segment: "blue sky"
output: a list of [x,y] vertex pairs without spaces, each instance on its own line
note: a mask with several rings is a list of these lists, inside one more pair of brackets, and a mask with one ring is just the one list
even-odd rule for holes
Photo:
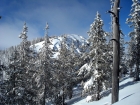
[[[44,36],[44,28],[46,24],[47,21],[50,27],[49,32],[49,36],[56,36],[64,34],[77,34],[82,36],[86,38],[88,38],[87,32],[90,28],[90,24],[93,22],[97,11],[99,11],[104,22],[104,27],[103,27],[105,31],[110,31],[110,15],[105,13],[107,12],[105,11],[110,10],[110,0],[1,0],[0,7],[0,14],[2,17],[2,19],[0,19],[0,49],[4,49],[18,44],[22,41],[18,37],[22,30],[23,25],[25,20],[25,23],[26,21],[28,27],[28,31],[27,35],[29,40],[35,39],[35,38]],[[121,28],[126,36],[125,37],[126,40],[128,40],[127,36],[129,31],[131,30],[125,22],[129,15],[132,3],[132,0],[121,0],[121,4],[120,5],[122,8],[120,12],[120,22]]]

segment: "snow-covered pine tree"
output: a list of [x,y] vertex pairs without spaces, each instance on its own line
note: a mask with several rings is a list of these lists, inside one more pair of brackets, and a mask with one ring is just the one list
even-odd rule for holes
[[63,105],[64,105],[65,101],[66,88],[68,84],[69,81],[67,81],[70,77],[71,79],[70,74],[69,65],[70,59],[69,58],[70,52],[67,47],[68,47],[66,43],[66,36],[63,36],[62,41],[60,46],[60,50],[59,53],[61,54],[58,55],[59,63],[60,67],[59,65],[59,80],[60,78],[59,82],[60,80],[59,84],[61,88],[60,87],[60,92],[64,94],[61,94],[62,100],[59,100],[62,102],[59,102]]
[[92,75],[94,79],[93,78],[94,82],[95,88],[96,93],[94,94],[97,94],[96,100],[98,100],[102,97],[100,97],[100,92],[105,88],[104,85],[106,81],[107,83],[107,77],[110,75],[106,75],[111,71],[108,71],[108,68],[110,68],[110,66],[108,62],[108,53],[109,55],[106,41],[106,37],[107,33],[102,29],[103,25],[103,20],[101,18],[99,13],[97,11],[96,17],[94,21],[90,26],[90,29],[88,33],[89,37],[89,40],[88,38],[90,45],[90,53],[89,51],[90,56],[91,60],[90,58],[90,63],[92,66],[91,70],[93,74],[94,75]]
[[[80,49],[80,51],[81,53],[79,58],[80,62],[79,63],[81,66],[80,67],[86,63],[89,63],[90,59],[89,52],[90,46],[89,42],[87,43],[84,42],[84,44],[80,46],[81,51]],[[82,75],[85,77],[83,79],[89,76],[91,74],[86,74],[88,75]],[[85,70],[85,72],[86,72],[86,71]]]
[[133,40],[131,38],[129,42],[126,43],[128,44],[127,49],[127,51],[126,58],[127,56],[126,60],[127,66],[129,73],[130,77],[134,77],[135,75],[134,76],[135,72],[134,68],[135,62],[133,60],[134,55],[135,56],[133,52],[133,48],[135,48],[132,46],[135,46],[133,42],[132,44]]
[[106,58],[105,58],[107,62],[107,67],[108,67],[106,76],[105,85],[104,83],[105,87],[105,90],[109,89],[110,87],[111,89],[112,83],[112,79],[111,74],[112,76],[113,61],[113,44],[111,40],[112,38],[112,33],[106,33],[107,37],[106,35],[107,41],[107,47]]
[[63,71],[61,71],[61,61],[59,59],[55,59],[53,64],[53,68],[55,72],[53,75],[54,79],[53,77],[53,84],[54,88],[53,86],[52,91],[54,92],[53,96],[54,100],[53,103],[57,105],[58,104],[62,103],[62,95],[61,97],[62,93],[60,96],[60,91],[62,90],[63,82],[64,75],[63,77]]
[[131,26],[129,27],[133,28],[133,31],[129,33],[130,39],[131,37],[131,42],[129,43],[133,43],[131,45],[133,45],[133,49],[132,46],[131,47],[132,49],[130,53],[132,55],[132,59],[136,67],[135,68],[135,77],[134,75],[135,81],[136,81],[140,80],[139,75],[140,69],[139,71],[140,67],[139,69],[140,62],[140,58],[139,60],[140,52],[139,54],[140,50],[140,34],[139,36],[140,32],[140,4],[139,0],[131,0],[133,1],[132,8],[130,12],[129,18],[127,18],[126,22]]
[[9,100],[7,102],[9,101],[9,103],[14,104],[18,103],[16,101],[16,97],[18,97],[18,96],[15,92],[18,87],[17,86],[18,82],[17,77],[17,75],[20,71],[19,59],[20,57],[18,50],[17,52],[17,48],[15,45],[14,49],[13,53],[12,53],[10,58],[9,61],[10,61],[9,68],[10,72],[9,70],[10,74],[9,72],[9,80],[8,78],[9,84],[9,88],[7,96],[8,96]]
[[70,47],[71,48],[67,50],[69,50],[69,54],[68,54],[66,59],[68,60],[67,65],[67,79],[66,92],[66,96],[68,96],[70,100],[72,97],[73,90],[72,92],[72,90],[75,83],[76,85],[79,81],[77,78],[77,72],[76,72],[79,68],[81,61],[80,62],[80,57],[75,51],[76,49],[75,48],[74,41],[72,41],[72,43]]
[[81,58],[81,55],[77,54],[78,53],[74,51],[76,51],[76,47],[74,43],[74,41],[72,41],[72,43],[69,50],[70,50],[70,55],[69,56],[71,65],[71,69],[72,71],[71,72],[76,76],[75,72],[77,72],[74,70],[78,70],[81,66],[81,60],[80,62]]
[[46,99],[50,99],[52,95],[53,95],[51,91],[52,89],[52,71],[53,73],[52,64],[52,60],[51,58],[53,53],[52,52],[50,47],[49,47],[51,44],[50,40],[49,42],[48,32],[49,26],[47,22],[45,29],[45,34],[43,46],[41,49],[40,54],[39,52],[40,65],[41,65],[40,69],[42,72],[43,73],[39,76],[43,76],[39,78],[41,79],[42,78],[43,89],[41,95],[42,93],[42,103],[40,104],[45,105],[46,105]]
[[78,56],[75,53],[74,43],[73,41],[71,46],[68,46],[66,42],[67,38],[65,35],[62,37],[62,43],[61,41],[59,52],[60,54],[58,55],[58,59],[55,60],[56,77],[58,89],[57,87],[57,90],[60,90],[56,92],[58,93],[58,97],[56,97],[55,102],[57,104],[64,104],[67,97],[72,98],[72,90],[73,86],[76,81],[76,76],[75,71],[77,68],[78,62],[77,64],[78,60]]
[[7,85],[9,85],[7,79],[6,81],[4,77],[5,73],[4,74],[6,67],[5,65],[1,63],[1,59],[0,61],[0,105],[3,105],[8,104],[7,100],[8,102],[7,90],[9,90],[9,86]]
[[29,79],[30,85],[28,87],[30,88],[28,90],[30,91],[30,95],[28,95],[28,98],[31,98],[31,104],[38,105],[39,105],[40,100],[39,97],[40,97],[38,93],[39,92],[39,88],[37,82],[35,81],[37,78],[37,77],[39,74],[37,62],[39,59],[38,58],[38,54],[35,49],[35,45],[32,45],[32,47],[30,46],[31,53],[29,53],[29,57],[30,55],[31,57],[29,61],[29,70],[27,74],[27,75]]
[[27,28],[26,23],[24,23],[23,30],[19,37],[20,39],[21,37],[22,41],[19,47],[18,52],[20,56],[19,55],[18,61],[18,65],[19,65],[18,69],[18,73],[16,75],[17,81],[15,93],[17,95],[16,100],[16,104],[35,104],[33,100],[34,95],[35,97],[35,92],[31,89],[33,89],[32,84],[33,79],[31,78],[32,76],[35,72],[32,68],[33,64],[33,62],[31,62],[32,57],[32,53],[33,53],[31,49],[30,48],[30,44],[28,40],[27,39],[28,26]]

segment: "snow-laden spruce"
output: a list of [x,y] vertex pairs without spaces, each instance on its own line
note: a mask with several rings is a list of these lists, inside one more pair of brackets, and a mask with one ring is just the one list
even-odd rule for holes
[[[89,59],[90,59],[88,63],[83,66],[82,67],[79,72],[79,76],[81,74],[87,75],[84,73],[91,74],[92,78],[93,85],[89,88],[87,89],[91,89],[90,93],[88,94],[97,94],[95,98],[95,100],[99,100],[101,98],[100,93],[101,91],[110,87],[110,80],[111,70],[110,66],[111,62],[110,63],[111,58],[109,48],[108,46],[106,37],[108,34],[102,29],[103,25],[103,20],[101,18],[99,13],[97,11],[96,18],[95,17],[94,22],[90,25],[90,29],[88,33],[89,37],[88,40],[90,44],[89,54],[87,55],[85,55],[89,57]],[[85,91],[87,90],[83,90],[83,92]],[[87,83],[86,81],[85,86]]]
[[4,83],[8,85],[8,88],[5,89],[5,96],[6,94],[5,102],[1,104],[34,104],[36,100],[34,100],[35,96],[34,94],[37,93],[33,90],[33,86],[35,89],[33,82],[34,78],[31,76],[35,73],[33,57],[34,53],[30,48],[30,44],[28,40],[27,39],[28,26],[27,28],[26,23],[24,23],[23,30],[19,37],[19,38],[23,39],[22,40],[21,44],[17,47],[14,48],[14,52],[11,55],[10,60],[9,58],[9,63],[10,63],[8,67],[6,67],[6,70],[10,70],[7,72],[8,78]]
[[132,8],[130,12],[129,18],[127,18],[126,23],[128,23],[131,28],[133,28],[133,31],[129,33],[130,39],[131,37],[129,44],[129,51],[128,49],[129,55],[129,60],[130,64],[129,62],[130,71],[132,72],[132,70],[131,69],[135,67],[133,66],[137,66],[135,68],[135,73],[134,77],[136,81],[139,80],[140,80],[139,75],[140,70],[139,66],[140,62],[139,56],[140,48],[140,4],[139,0],[131,0],[133,1]]

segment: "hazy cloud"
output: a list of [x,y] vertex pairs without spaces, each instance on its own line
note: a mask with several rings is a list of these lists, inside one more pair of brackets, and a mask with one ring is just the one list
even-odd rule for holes
[[[20,44],[21,40],[19,37],[18,39],[18,37],[22,31],[23,23],[22,21],[16,21],[13,23],[5,23],[0,25],[0,49],[10,48],[8,47],[13,46],[14,46],[18,44]],[[27,34],[28,34],[28,39],[31,40],[37,37],[40,37],[38,30],[31,25],[28,25],[28,22],[27,24],[29,31]]]
[[100,12],[105,14],[105,8],[110,8],[109,5],[109,1],[99,0],[19,0],[13,0],[11,1],[7,0],[3,0],[4,2],[0,5],[2,9],[0,10],[2,14],[3,18],[0,21],[0,48],[6,48],[17,44],[21,42],[21,41],[18,37],[18,36],[22,30],[22,27],[25,20],[29,29],[28,36],[30,41],[33,38],[39,37],[44,35],[44,31],[43,29],[45,26],[46,22],[48,22],[50,27],[49,34],[50,35],[72,34],[76,34],[81,35],[85,37],[87,37],[87,33],[86,33],[89,29],[90,25],[94,20],[95,15],[97,10]]

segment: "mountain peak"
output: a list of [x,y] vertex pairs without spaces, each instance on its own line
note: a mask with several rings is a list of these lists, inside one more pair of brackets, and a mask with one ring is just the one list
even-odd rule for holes
[[[82,50],[82,48],[81,50],[82,46],[84,46],[88,44],[88,41],[86,39],[79,35],[73,34],[64,34],[64,35],[52,37],[49,38],[51,39],[49,39],[52,44],[51,46],[50,44],[50,47],[54,53],[54,57],[56,55],[57,56],[58,55],[61,43],[65,40],[66,41],[66,45],[69,50],[72,44],[73,42],[74,44],[75,49],[75,53],[76,53],[80,54]],[[43,45],[44,41],[42,41],[40,42],[35,44],[35,49],[38,53],[39,52]]]

